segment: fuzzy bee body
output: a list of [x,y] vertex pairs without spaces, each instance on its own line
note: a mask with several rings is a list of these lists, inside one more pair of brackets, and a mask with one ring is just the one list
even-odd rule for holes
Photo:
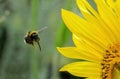
[[34,46],[34,42],[36,42],[38,45],[41,51],[41,47],[39,43],[40,39],[38,35],[38,32],[36,31],[30,31],[25,35],[24,39],[26,43],[31,45]]
[[39,30],[37,31],[31,31],[27,32],[27,33],[24,38],[25,43],[29,44],[33,46],[34,46],[34,42],[36,42],[38,45],[41,52],[41,47],[39,42],[40,40],[38,33],[46,29],[48,27],[44,27]]

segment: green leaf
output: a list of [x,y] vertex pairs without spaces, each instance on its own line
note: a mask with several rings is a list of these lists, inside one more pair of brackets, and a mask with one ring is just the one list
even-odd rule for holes
[[63,22],[62,22],[59,28],[58,32],[56,36],[56,46],[59,47],[64,45],[70,37],[71,33],[68,29]]

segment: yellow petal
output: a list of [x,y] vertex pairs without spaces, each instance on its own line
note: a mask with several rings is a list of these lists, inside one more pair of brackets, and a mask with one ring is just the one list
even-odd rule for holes
[[[85,13],[91,14],[95,16],[98,16],[98,14],[92,7],[88,2],[87,0],[76,0],[77,4],[79,8],[82,12],[87,12]],[[84,15],[84,14],[83,13],[83,15]]]
[[87,49],[81,49],[83,48],[79,49],[78,49],[75,47],[67,47],[59,48],[60,47],[57,48],[61,54],[65,56],[70,58],[81,59],[91,61],[97,62],[101,61],[102,57],[102,55],[101,55],[97,52],[93,52],[93,51],[86,48]]
[[109,7],[105,1],[106,0],[95,0],[95,2],[97,6],[98,11],[102,19],[113,33],[113,34],[116,39],[116,41],[119,41],[120,37],[119,35],[120,31],[119,26],[118,27],[119,23],[117,19],[117,16],[116,15],[112,9],[112,8]]
[[81,48],[86,50],[89,51],[87,50],[92,50],[93,53],[96,54],[104,55],[105,54],[105,50],[103,50],[95,45],[94,45],[91,43],[90,42],[86,43],[86,42],[88,42],[78,37],[74,34],[73,35],[73,41],[76,47],[81,49]]
[[117,1],[113,0],[106,0],[108,5],[110,6],[110,9],[111,7],[114,11],[116,15],[116,16],[120,17],[120,14],[119,9],[120,5],[117,6],[118,3],[120,3],[120,0],[115,0]]
[[[107,36],[103,33],[102,33],[101,29],[97,29],[97,27],[90,25],[89,22],[88,22],[82,18],[77,15],[73,13],[63,9],[62,12],[62,17],[66,25],[67,25],[71,32],[72,32],[76,35],[82,39],[87,41],[87,42],[92,44],[90,45],[93,45],[102,49],[105,49],[108,43],[109,45],[110,43],[111,42],[107,40],[111,40],[107,38],[109,36]],[[93,24],[92,22],[91,24]]]
[[[120,0],[116,0],[116,4],[115,9],[116,7],[116,13],[118,10],[118,14],[120,15]],[[117,16],[119,17],[120,17],[120,16]]]
[[90,4],[89,5],[88,1],[84,0],[77,0],[77,4],[85,18],[89,23],[89,27],[90,26],[95,29],[97,30],[94,30],[98,33],[96,34],[101,34],[102,38],[106,40],[103,41],[106,43],[110,43],[110,44],[115,41],[117,40],[115,39],[112,31],[108,28],[107,29],[108,25],[107,27],[105,23],[103,22],[105,21],[102,21],[101,17],[98,12],[94,10]]
[[88,79],[102,79],[99,77],[88,77],[90,78],[85,78]]
[[99,64],[88,62],[76,62],[69,64],[60,69],[60,71],[67,71],[72,74],[76,76],[83,77],[92,77],[96,78],[94,77],[99,78],[100,77],[101,67]]

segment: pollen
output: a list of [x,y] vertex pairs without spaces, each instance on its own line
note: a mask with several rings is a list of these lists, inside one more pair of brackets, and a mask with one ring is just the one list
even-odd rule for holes
[[115,67],[116,67],[120,66],[120,43],[118,43],[111,45],[106,51],[105,49],[105,54],[102,61],[101,66],[102,64],[102,71],[101,75],[102,79],[113,79],[113,75],[112,75]]

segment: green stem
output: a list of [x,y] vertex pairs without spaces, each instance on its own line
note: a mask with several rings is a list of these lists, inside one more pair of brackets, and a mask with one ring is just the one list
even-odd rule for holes
[[[31,53],[31,71],[32,79],[39,79],[39,68],[38,64],[39,60],[38,62],[39,59],[39,56],[37,50],[36,48],[35,50],[36,47],[33,48],[35,49],[31,48],[33,49]],[[36,29],[38,23],[38,19],[39,9],[38,10],[39,6],[39,0],[31,0],[31,14],[32,12],[31,17],[31,22],[32,20],[31,25],[31,29]]]
[[[65,22],[61,22],[59,29],[56,36],[56,40],[55,43],[56,47],[63,47],[68,41],[71,35],[71,33],[68,29],[64,23]],[[57,54],[54,55],[54,60],[53,65],[55,66],[54,69],[55,70],[58,72],[57,68],[58,68],[61,62],[61,56]],[[73,8],[72,7],[72,4],[73,0],[69,0],[71,1],[68,1],[67,5],[64,6],[67,7],[69,9]],[[53,72],[54,74],[53,73],[53,78],[57,77],[55,76],[59,74],[56,74],[56,72]]]
[[38,60],[38,56],[39,58],[38,51],[37,53],[35,48],[34,48],[32,53],[31,51],[31,68],[32,74],[31,72],[32,76],[32,79],[39,79],[39,71]]
[[32,8],[31,6],[32,11],[31,9],[32,13],[32,22],[31,26],[34,27],[38,24],[38,16],[39,10],[38,12],[39,8],[39,0],[32,0],[31,2]]

